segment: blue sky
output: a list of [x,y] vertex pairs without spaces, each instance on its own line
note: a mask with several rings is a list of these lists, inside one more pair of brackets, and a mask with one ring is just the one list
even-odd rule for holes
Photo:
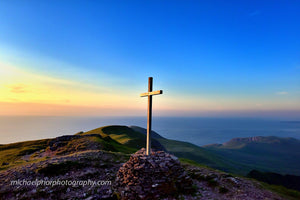
[[[134,99],[147,88],[147,76],[154,76],[154,89],[165,89],[165,94],[157,99],[157,109],[162,114],[179,115],[184,111],[185,115],[197,115],[203,113],[238,113],[257,112],[259,116],[261,111],[268,112],[291,112],[293,116],[300,116],[300,1],[149,1],[0,1],[0,61],[4,71],[11,67],[22,70],[23,76],[42,76],[59,80],[60,84],[34,82],[52,87],[61,87],[61,95],[67,87],[61,80],[76,82],[70,90],[78,93],[77,101],[72,102],[73,94],[68,95],[66,102],[72,106],[80,106],[79,93],[88,90],[87,99],[95,99],[95,95],[101,94],[108,100],[102,102],[99,95],[100,112],[111,98],[116,105],[119,99],[125,98],[126,105],[114,106],[110,104],[107,114],[112,109],[120,110],[126,107],[122,114],[141,114],[146,100]],[[1,101],[7,103],[27,103],[64,104],[47,97],[42,100],[32,96],[37,88],[25,89],[31,85],[24,78],[23,82],[3,83],[3,93]],[[25,95],[4,93],[4,87],[22,87],[24,91],[32,91]],[[85,104],[99,107],[96,102],[88,101]],[[14,81],[19,76],[12,74]],[[78,85],[86,85],[82,88],[78,89]],[[116,111],[111,113],[120,114]]]

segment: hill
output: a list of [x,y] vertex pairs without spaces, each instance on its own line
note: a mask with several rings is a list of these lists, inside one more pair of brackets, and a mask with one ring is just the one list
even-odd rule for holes
[[[78,180],[89,180],[94,183],[98,180],[104,180],[114,182],[117,171],[123,163],[127,161],[130,155],[145,146],[146,136],[145,137],[146,130],[139,127],[115,126],[107,126],[84,132],[80,132],[73,135],[68,135],[50,139],[21,142],[4,145],[0,145],[0,199],[55,199],[60,198],[67,199],[71,199],[75,197],[82,199],[118,199],[114,194],[114,190],[113,185],[97,186],[78,185],[75,187],[71,185],[55,185],[50,187],[46,185],[37,186],[30,186],[22,185],[17,186],[11,185],[11,181],[22,180],[45,180],[54,181],[58,179],[74,182]],[[207,166],[235,173],[242,172],[245,170],[244,166],[238,162],[229,159],[208,149],[184,142],[167,139],[154,132],[152,132],[154,149],[167,151],[179,157],[182,164],[192,178],[196,188],[201,188],[192,196],[178,196],[178,198],[201,199],[213,198],[230,199],[234,196],[239,199],[246,195],[250,196],[254,194],[264,198],[273,198],[282,199],[281,197],[263,188],[268,188],[274,191],[279,192],[283,195],[285,199],[292,199],[300,197],[299,193],[284,188],[279,190],[257,182],[206,167]]]
[[[109,137],[121,144],[127,147],[132,149],[132,153],[141,148],[145,146],[146,139],[146,135],[136,131],[135,130],[131,128],[126,126],[113,125],[111,126],[106,126],[91,130],[86,132],[81,132],[77,134],[80,135],[87,135],[94,134],[99,135],[102,137]],[[159,150],[165,150],[163,146],[155,139],[157,138],[152,138],[152,148]]]
[[[214,153],[206,149],[190,143],[186,142],[179,141],[167,139],[163,137],[154,131],[152,131],[152,148],[167,151],[177,156],[177,157],[184,158],[196,161],[198,163],[220,170],[237,174],[247,174],[251,169],[233,160],[227,159],[227,158]],[[78,133],[81,135],[99,134],[103,137],[109,137],[129,148],[133,149],[133,152],[145,146],[147,130],[143,128],[135,126],[122,126],[112,125],[98,128],[90,131]]]
[[257,136],[259,137],[241,138],[235,138],[223,144],[217,144],[207,145],[203,147],[212,152],[225,157],[229,159],[237,161],[244,166],[249,169],[253,169],[266,172],[272,172],[284,174],[289,174],[300,175],[300,141],[296,139],[292,138],[282,138],[271,136],[267,137]]
[[[157,133],[153,131],[152,132],[152,137],[159,142],[160,142],[163,147],[169,152],[177,156],[177,157],[184,158],[195,161],[200,164],[224,171],[239,174],[241,174],[248,171],[243,169],[240,164],[236,162],[209,151],[206,149],[190,143],[189,142],[185,142],[174,140],[167,139],[161,136]],[[146,129],[139,127],[131,126],[132,129],[145,135],[146,135],[147,131]]]

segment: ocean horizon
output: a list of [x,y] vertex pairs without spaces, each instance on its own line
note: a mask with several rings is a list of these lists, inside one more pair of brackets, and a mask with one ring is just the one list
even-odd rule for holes
[[[267,136],[290,137],[300,139],[300,121],[287,121],[271,119],[241,118],[216,118],[194,117],[153,117],[153,121],[152,130],[169,139],[184,141],[192,143],[199,146],[216,143],[223,143],[233,138],[240,137]],[[81,131],[86,131],[108,125],[115,125],[138,126],[146,128],[147,124],[147,117],[90,117],[48,116],[0,116],[0,144],[5,144],[24,141],[41,139],[58,137],[64,135],[71,135]]]

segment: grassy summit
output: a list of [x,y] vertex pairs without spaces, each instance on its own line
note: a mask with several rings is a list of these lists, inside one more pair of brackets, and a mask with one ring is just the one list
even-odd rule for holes
[[142,134],[138,133],[126,126],[120,126],[115,125],[111,126],[106,126],[95,129],[82,133],[79,134],[83,135],[94,134],[98,134],[102,136],[103,137],[108,137],[108,136],[119,143],[132,148],[138,149],[143,147],[145,142],[146,137]]

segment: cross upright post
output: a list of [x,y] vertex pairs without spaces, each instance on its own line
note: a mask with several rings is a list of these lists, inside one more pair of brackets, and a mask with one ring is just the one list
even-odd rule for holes
[[[147,120],[147,136],[146,151],[146,155],[149,155],[151,150],[151,136],[152,120],[152,95],[148,95],[148,103]],[[153,86],[153,79],[154,78],[150,77],[148,79],[148,92],[152,92]]]
[[153,79],[154,78],[150,77],[148,79],[148,92],[144,93],[143,93],[139,96],[144,97],[148,96],[148,103],[147,126],[147,136],[146,151],[146,155],[150,155],[151,151],[151,136],[152,118],[152,96],[154,95],[158,95],[163,93],[163,91],[162,90],[154,91],[152,93],[153,85]]

